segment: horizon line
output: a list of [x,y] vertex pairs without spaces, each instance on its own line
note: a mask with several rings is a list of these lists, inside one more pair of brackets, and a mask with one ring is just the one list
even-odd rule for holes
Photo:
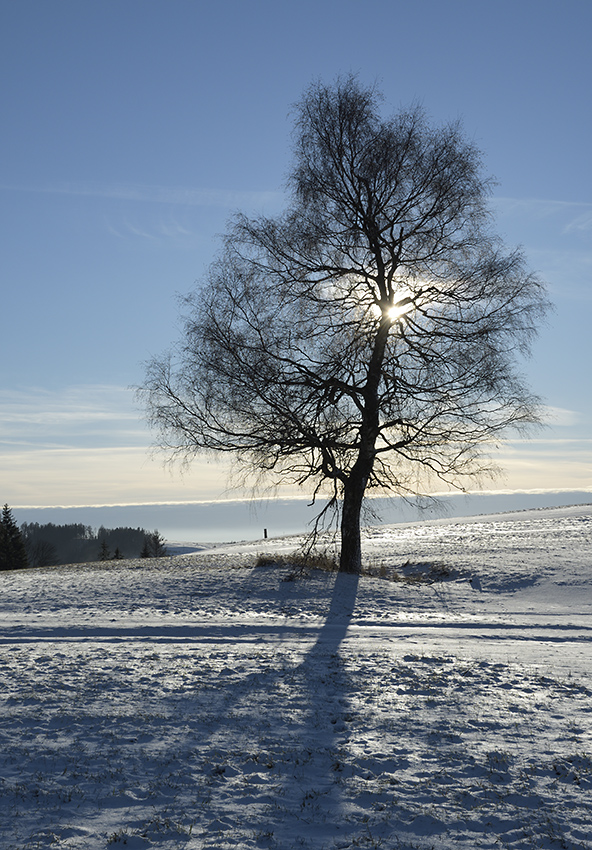
[[[163,507],[167,506],[176,507],[196,505],[219,505],[235,503],[298,501],[308,502],[314,508],[309,496],[253,496],[232,498],[189,500],[167,500],[161,501],[82,504],[25,505],[19,504],[11,505],[11,509],[26,510],[56,510],[147,507]],[[530,495],[540,495],[570,493],[592,494],[592,485],[588,487],[576,488],[553,488],[509,489],[454,491],[440,491],[424,495],[417,498],[434,498],[439,499],[451,497],[492,496]],[[369,495],[365,499],[404,499],[403,494],[388,493],[380,495]],[[319,502],[329,497],[319,497]]]

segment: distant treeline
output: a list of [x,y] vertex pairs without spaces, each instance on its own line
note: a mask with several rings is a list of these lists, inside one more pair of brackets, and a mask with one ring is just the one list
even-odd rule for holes
[[141,528],[121,527],[113,529],[108,529],[102,526],[96,532],[89,526],[77,524],[56,525],[52,523],[41,525],[37,523],[24,523],[19,527],[27,555],[28,565],[32,567],[38,567],[116,559],[160,557],[167,554],[163,539],[157,531],[149,532]]

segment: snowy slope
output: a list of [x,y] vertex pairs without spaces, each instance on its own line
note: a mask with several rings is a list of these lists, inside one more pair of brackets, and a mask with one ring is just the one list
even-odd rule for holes
[[253,567],[257,552],[290,552],[300,541],[290,538],[142,562],[117,562],[0,574],[0,848],[165,848],[455,848],[591,848],[592,836],[592,506],[373,528],[365,536],[367,567],[378,576],[351,577],[319,572],[287,582],[288,568]]

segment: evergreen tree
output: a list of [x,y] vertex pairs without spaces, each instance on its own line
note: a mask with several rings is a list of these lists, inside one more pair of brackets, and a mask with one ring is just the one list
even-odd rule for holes
[[9,505],[5,504],[2,510],[0,521],[0,570],[15,569],[24,568],[28,566],[28,559],[24,541],[21,533],[13,518]]
[[154,532],[146,535],[144,546],[140,557],[145,558],[155,558],[167,556],[167,550],[165,544],[165,540],[156,529]]

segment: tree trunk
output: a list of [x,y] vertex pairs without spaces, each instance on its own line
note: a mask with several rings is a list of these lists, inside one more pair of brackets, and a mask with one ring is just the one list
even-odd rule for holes
[[345,486],[341,522],[341,546],[339,572],[361,574],[361,535],[360,528],[361,510],[367,481],[367,477],[352,474]]
[[379,432],[379,412],[378,389],[381,377],[381,368],[391,323],[387,315],[382,318],[375,340],[371,358],[368,366],[367,381],[363,392],[364,404],[362,423],[360,429],[360,446],[358,456],[344,485],[344,494],[341,524],[341,535],[340,572],[361,574],[361,543],[360,524],[361,510],[366,488],[373,469],[377,436]]

